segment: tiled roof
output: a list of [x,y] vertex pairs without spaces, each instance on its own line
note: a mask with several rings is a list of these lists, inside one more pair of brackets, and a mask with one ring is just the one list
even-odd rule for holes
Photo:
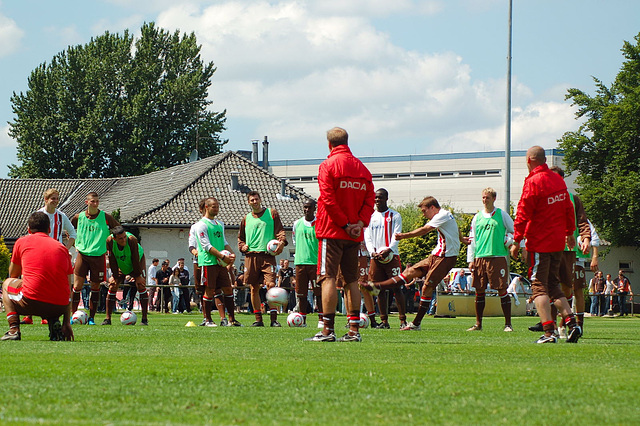
[[[121,178],[89,179],[0,179],[0,230],[6,239],[14,239],[24,234],[28,216],[43,205],[42,193],[48,188],[55,187],[60,191],[60,208],[70,217],[85,209],[85,195],[92,190],[100,194],[100,208],[109,213],[119,209],[121,222],[125,224],[147,226],[185,226],[195,222],[200,217],[197,206],[198,200],[207,196],[215,196],[222,206],[218,217],[230,228],[237,227],[245,214],[250,212],[245,195],[253,189],[261,194],[264,205],[278,210],[286,228],[291,227],[293,222],[302,215],[302,201],[310,197],[301,190],[290,185],[285,185],[285,196],[281,195],[281,179],[249,161],[237,153],[229,151],[197,161],[179,165],[141,176]],[[239,190],[231,190],[231,171],[238,172]]]

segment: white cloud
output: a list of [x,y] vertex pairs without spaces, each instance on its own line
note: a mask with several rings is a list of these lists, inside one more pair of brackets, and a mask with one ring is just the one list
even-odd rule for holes
[[17,144],[15,140],[9,136],[8,131],[9,129],[8,125],[0,128],[0,148],[5,148],[9,147],[12,148],[16,148]]
[[0,15],[0,57],[8,56],[19,49],[21,44],[21,40],[24,35],[24,31],[19,27],[15,21],[3,15]]
[[80,34],[76,25],[71,25],[66,27],[48,26],[43,28],[43,32],[46,34],[48,38],[52,38],[59,41],[59,44],[63,46],[68,46],[72,45],[83,44],[87,42],[84,36]]

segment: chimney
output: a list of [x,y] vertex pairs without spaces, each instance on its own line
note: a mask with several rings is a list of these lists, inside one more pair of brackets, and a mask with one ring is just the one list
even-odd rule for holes
[[252,161],[254,164],[258,164],[258,142],[260,142],[256,139],[257,140],[252,140]]
[[264,136],[263,147],[263,168],[268,171],[269,170],[268,151],[268,146],[269,144],[267,136]]
[[286,178],[281,178],[281,195],[282,197],[286,197]]
[[231,190],[234,191],[238,191],[239,189],[239,180],[240,172],[236,171],[232,171],[230,172],[231,180]]

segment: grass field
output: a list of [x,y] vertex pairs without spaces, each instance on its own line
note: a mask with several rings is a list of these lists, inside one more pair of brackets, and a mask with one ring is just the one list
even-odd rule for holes
[[[3,378],[0,424],[363,424],[640,424],[640,409],[636,400],[640,392],[640,320],[636,318],[586,318],[585,337],[577,344],[535,345],[538,334],[527,330],[537,319],[529,317],[514,318],[514,333],[504,333],[501,318],[486,318],[483,331],[471,333],[464,330],[474,323],[472,318],[438,319],[426,318],[421,332],[400,332],[397,317],[392,318],[392,330],[364,330],[362,343],[328,343],[302,342],[316,332],[316,328],[225,328],[183,327],[189,319],[199,324],[199,315],[150,315],[150,326],[74,326],[76,342],[49,342],[47,325],[23,325],[21,342],[0,342]],[[238,319],[247,326],[254,317],[242,314]],[[336,321],[341,328],[346,320],[340,316]]]

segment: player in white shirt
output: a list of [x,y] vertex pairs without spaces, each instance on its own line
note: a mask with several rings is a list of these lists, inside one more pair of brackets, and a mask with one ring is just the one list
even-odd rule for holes
[[383,282],[369,283],[362,287],[375,294],[382,290],[394,288],[409,283],[415,278],[426,276],[421,292],[421,297],[418,312],[413,322],[409,323],[400,330],[420,330],[420,323],[430,307],[433,292],[440,281],[444,279],[451,269],[455,266],[460,249],[460,242],[468,244],[469,239],[461,235],[455,219],[450,212],[441,208],[438,202],[434,197],[428,196],[418,205],[423,215],[430,221],[423,226],[407,233],[399,233],[395,235],[396,240],[423,236],[435,230],[438,234],[438,244],[429,257],[406,269],[399,275]]
[[[381,188],[375,191],[375,210],[371,217],[370,222],[364,233],[364,239],[367,250],[371,255],[371,260],[369,270],[369,281],[377,282],[386,280],[399,275],[401,271],[401,266],[398,248],[398,241],[394,236],[402,232],[402,218],[398,212],[388,207],[388,190]],[[378,293],[378,304],[381,322],[376,328],[389,330],[388,313],[389,290]],[[390,290],[395,294],[401,324],[400,328],[406,326],[406,307],[404,294],[399,286]]]

